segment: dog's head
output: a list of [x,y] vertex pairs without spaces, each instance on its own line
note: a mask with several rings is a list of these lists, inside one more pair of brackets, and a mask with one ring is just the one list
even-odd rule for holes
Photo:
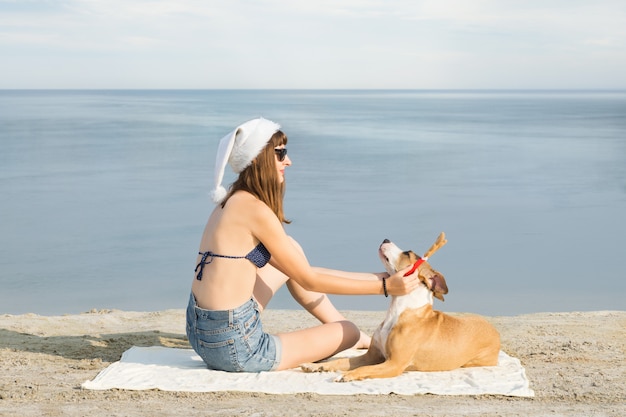
[[[379,256],[387,271],[390,275],[416,262],[421,259],[417,254],[410,250],[404,251],[392,242],[385,238],[379,248]],[[443,301],[444,299],[443,294],[448,294],[448,289],[443,275],[432,268],[429,262],[425,261],[419,265],[417,270],[419,278],[426,287],[432,291],[435,297]]]

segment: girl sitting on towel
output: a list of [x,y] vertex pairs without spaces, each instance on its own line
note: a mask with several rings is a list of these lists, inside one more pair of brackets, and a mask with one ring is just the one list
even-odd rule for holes
[[[216,157],[215,184],[212,197],[216,205],[208,220],[202,236],[186,317],[186,330],[190,344],[211,369],[235,372],[258,372],[293,368],[304,362],[316,362],[351,347],[368,348],[369,337],[361,333],[356,325],[346,320],[331,303],[326,294],[380,294],[403,295],[412,291],[420,283],[416,273],[403,277],[409,268],[390,276],[386,273],[355,273],[311,267],[300,245],[284,232],[283,223],[289,223],[283,212],[283,199],[285,187],[285,169],[291,165],[286,146],[287,137],[277,124],[261,117],[241,124],[220,141]],[[295,299],[323,324],[314,327],[275,335],[265,334],[260,319],[260,314],[277,290],[285,283]],[[238,176],[228,191],[221,185],[227,163]]]

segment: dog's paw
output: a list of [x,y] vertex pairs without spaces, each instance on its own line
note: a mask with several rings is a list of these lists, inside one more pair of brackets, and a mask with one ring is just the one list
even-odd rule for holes
[[324,370],[321,364],[315,363],[305,363],[300,365],[300,367],[303,372],[310,373],[319,372],[323,372]]
[[346,372],[338,377],[335,381],[338,382],[347,382],[358,381],[364,379],[360,376],[359,376],[353,372]]
[[348,382],[343,379],[343,375],[340,375],[336,377],[333,381],[334,382]]
[[326,362],[324,363],[305,363],[300,365],[301,370],[307,373],[322,372],[334,372],[338,370],[330,363]]

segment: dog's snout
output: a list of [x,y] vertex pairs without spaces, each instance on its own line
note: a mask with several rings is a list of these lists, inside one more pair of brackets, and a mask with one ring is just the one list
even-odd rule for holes
[[389,243],[390,243],[390,240],[388,239],[384,239],[382,243],[384,244]]

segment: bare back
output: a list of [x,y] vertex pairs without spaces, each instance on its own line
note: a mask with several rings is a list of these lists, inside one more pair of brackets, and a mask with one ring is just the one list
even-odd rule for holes
[[[236,259],[215,257],[204,266],[201,280],[196,279],[197,274],[194,274],[192,289],[199,307],[210,310],[226,310],[240,306],[251,298],[256,280],[257,268],[253,263],[246,259]],[[250,214],[258,200],[250,194],[245,192],[236,192],[227,202],[223,209],[218,204],[209,218],[204,230],[198,252],[210,251],[214,253],[230,256],[244,256],[260,242],[252,233],[250,224],[252,220]],[[201,255],[198,255],[197,264],[201,259]]]

